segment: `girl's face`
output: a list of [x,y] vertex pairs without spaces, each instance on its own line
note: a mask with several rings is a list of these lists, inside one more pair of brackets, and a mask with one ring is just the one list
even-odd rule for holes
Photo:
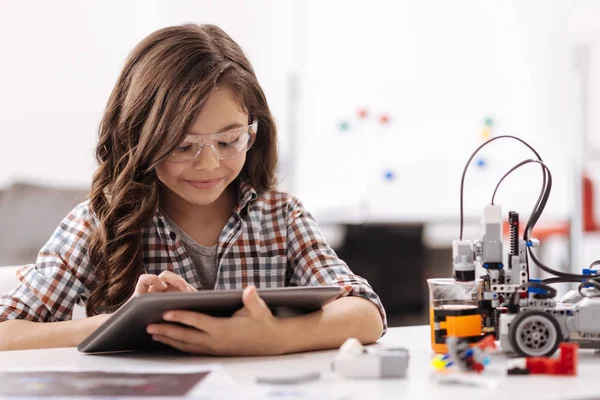
[[[234,181],[241,171],[246,159],[246,153],[244,152],[236,158],[222,161],[211,146],[206,145],[195,160],[178,163],[167,160],[156,166],[157,177],[168,190],[164,191],[165,196],[175,195],[191,204],[198,206],[205,206],[213,203],[222,195],[230,183]],[[193,124],[188,134],[199,135],[207,135],[228,131],[249,125],[249,116],[241,107],[234,92],[227,87],[218,87],[209,97],[201,112]]]

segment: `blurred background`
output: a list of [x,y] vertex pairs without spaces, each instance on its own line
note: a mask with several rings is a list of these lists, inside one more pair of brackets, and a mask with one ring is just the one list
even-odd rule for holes
[[[426,323],[427,278],[451,276],[451,241],[458,238],[460,177],[472,152],[487,139],[501,135],[517,135],[537,149],[553,174],[553,192],[534,235],[541,240],[540,258],[554,268],[577,272],[600,257],[600,26],[600,2],[591,0],[455,0],[369,1],[233,0],[19,1],[0,0],[0,266],[34,263],[37,252],[66,213],[86,196],[96,164],[93,156],[98,124],[110,92],[128,53],[144,36],[161,27],[188,22],[218,24],[241,45],[253,64],[279,126],[281,188],[300,197],[318,221],[330,243],[355,272],[367,278],[381,296],[393,326]],[[481,214],[501,176],[516,163],[534,155],[517,142],[505,140],[487,146],[471,161],[465,183],[465,238],[478,239]],[[519,170],[503,183],[495,199],[505,214],[514,209],[525,221],[537,198],[541,183],[540,169],[531,165]]]

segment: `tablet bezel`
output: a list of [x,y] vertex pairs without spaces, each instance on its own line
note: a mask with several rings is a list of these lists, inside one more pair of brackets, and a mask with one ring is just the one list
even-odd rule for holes
[[[229,316],[242,307],[242,290],[204,290],[192,293],[177,292],[161,293],[152,293],[134,296],[97,329],[79,344],[78,351],[85,353],[104,353],[158,349],[164,346],[152,341],[150,335],[145,332],[147,324],[164,322],[161,317],[167,310],[190,310],[224,317]],[[259,294],[276,316],[287,316],[315,311],[332,301],[340,297],[344,291],[344,287],[334,286],[302,286],[298,287],[272,288],[257,289]],[[129,346],[130,342],[135,342],[139,346]],[[138,335],[132,339],[128,334]]]

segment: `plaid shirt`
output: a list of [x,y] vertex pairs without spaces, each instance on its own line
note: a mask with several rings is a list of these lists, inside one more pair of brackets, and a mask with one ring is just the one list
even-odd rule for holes
[[[350,295],[363,297],[373,302],[379,309],[385,330],[387,326],[385,311],[379,298],[365,279],[353,274],[346,264],[341,260],[325,241],[315,221],[298,200],[289,194],[271,190],[259,196],[247,182],[241,182],[239,188],[239,202],[220,235],[217,251],[218,273],[214,289],[241,289],[251,284],[259,288],[294,286],[340,286],[346,288],[343,296]],[[76,207],[61,223],[45,246],[41,249],[35,264],[26,265],[17,272],[21,283],[16,289],[0,298],[0,321],[11,319],[24,319],[41,322],[70,321],[75,304],[84,305],[89,295],[89,289],[96,276],[87,254],[86,241],[98,223],[98,219],[90,212],[88,201]],[[164,269],[174,272],[198,289],[210,289],[200,287],[200,280],[190,257],[179,239],[158,210],[150,225],[143,230],[143,262],[146,273],[159,275]]]

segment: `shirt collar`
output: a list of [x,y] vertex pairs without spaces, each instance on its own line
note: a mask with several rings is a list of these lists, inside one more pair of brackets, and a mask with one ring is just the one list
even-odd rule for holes
[[241,178],[236,181],[238,192],[238,205],[234,208],[234,212],[238,214],[253,200],[257,198],[257,192],[251,184],[248,179]]

